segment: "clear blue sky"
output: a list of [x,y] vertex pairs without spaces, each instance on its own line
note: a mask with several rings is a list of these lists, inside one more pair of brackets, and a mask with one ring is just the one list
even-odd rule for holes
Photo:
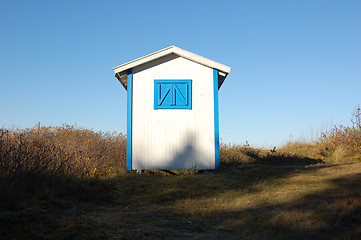
[[126,92],[114,76],[113,67],[172,45],[176,46],[232,67],[232,71],[219,91],[220,111],[220,135],[223,143],[243,143],[247,141],[254,146],[279,146],[285,143],[291,134],[295,137],[309,135],[311,128],[318,130],[329,124],[349,124],[353,108],[361,102],[361,0],[325,0],[281,1],[277,0],[233,1],[60,1],[33,1],[1,0],[0,8],[0,127],[34,127],[39,121],[44,125],[58,125],[68,123],[96,130],[126,132]]

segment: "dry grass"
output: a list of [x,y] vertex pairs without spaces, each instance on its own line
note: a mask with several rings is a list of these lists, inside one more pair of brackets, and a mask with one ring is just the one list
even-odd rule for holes
[[178,176],[171,176],[158,171],[147,171],[141,174],[125,172],[126,140],[122,134],[96,133],[90,130],[64,125],[60,127],[40,127],[24,130],[0,130],[0,184],[1,188],[0,231],[1,239],[272,239],[361,239],[361,153],[343,145],[331,148],[328,142],[321,141],[313,144],[289,143],[280,149],[260,150],[249,146],[221,145],[221,169],[217,171],[178,171]]
[[1,174],[7,174],[6,176],[17,175],[19,171],[40,171],[45,174],[52,175],[63,174],[79,178],[87,176],[91,177],[98,174],[109,174],[114,166],[119,169],[125,169],[126,155],[126,138],[123,134],[95,132],[91,130],[79,128],[65,124],[60,127],[38,127],[24,130],[18,129],[0,129]]
[[115,183],[117,196],[113,202],[105,203],[100,206],[82,206],[84,213],[79,214],[84,218],[89,219],[104,235],[104,239],[191,239],[307,239],[311,238],[324,239],[356,239],[360,236],[361,218],[361,188],[359,183],[361,179],[361,163],[334,165],[319,164],[288,166],[253,164],[238,164],[234,163],[232,172],[229,167],[218,172],[208,172],[200,174],[170,176],[129,174],[121,177]]
[[353,153],[358,152],[356,153],[361,153],[361,109],[359,104],[354,110],[351,120],[353,126],[343,126],[345,125],[334,126],[330,131],[322,132],[320,141],[325,145],[327,149],[335,150],[337,147],[341,146],[349,151]]
[[0,129],[0,192],[1,190],[0,201],[2,207],[9,208],[19,204],[17,200],[23,198],[36,198],[40,195],[45,194],[51,194],[55,184],[66,187],[63,182],[97,178],[101,176],[109,176],[125,171],[126,153],[126,139],[124,135],[120,134],[101,133],[64,124],[62,127],[38,127],[24,130],[18,129]]

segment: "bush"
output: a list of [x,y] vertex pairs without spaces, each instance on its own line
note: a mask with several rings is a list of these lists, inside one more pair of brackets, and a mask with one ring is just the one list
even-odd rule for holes
[[16,199],[20,194],[33,193],[39,190],[44,183],[49,183],[58,177],[77,179],[95,178],[112,174],[116,172],[126,171],[126,136],[122,134],[97,132],[65,124],[59,127],[45,127],[45,126],[22,130],[20,129],[8,129],[0,128],[0,189],[1,193],[0,202]]
[[250,161],[251,161],[245,154],[245,150],[246,148],[239,145],[223,144],[221,144],[220,147],[220,156],[222,163],[228,163],[239,162],[246,163]]
[[347,127],[342,125],[334,126],[332,130],[322,133],[320,141],[325,145],[327,149],[335,150],[337,147],[342,146],[348,150],[352,152],[361,152],[361,110],[359,104],[355,109],[353,113],[351,118],[352,126]]

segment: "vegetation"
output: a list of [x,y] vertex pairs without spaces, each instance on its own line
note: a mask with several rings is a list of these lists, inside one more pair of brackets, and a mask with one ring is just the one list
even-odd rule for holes
[[352,127],[336,126],[330,131],[322,133],[320,140],[310,144],[291,142],[280,149],[262,150],[247,145],[221,145],[221,169],[217,171],[178,171],[177,177],[156,171],[147,171],[141,174],[125,171],[126,153],[126,137],[122,134],[96,132],[72,126],[50,127],[38,126],[31,129],[0,129],[0,239],[221,239],[361,239],[361,143],[360,106],[353,113]]
[[361,109],[359,104],[355,109],[351,118],[352,126],[345,126],[341,125],[339,126],[335,126],[331,131],[325,132],[321,134],[321,141],[326,147],[326,149],[335,152],[336,150],[341,148],[349,153],[357,153],[361,151]]
[[112,176],[125,171],[126,153],[126,137],[121,134],[96,132],[63,124],[61,127],[38,127],[24,130],[16,129],[0,129],[0,191],[7,194],[0,195],[0,202],[2,207],[10,208],[17,204],[19,199],[39,197],[37,194],[52,193],[52,189],[56,186],[67,186],[66,182],[74,182],[78,180],[92,180],[97,179],[101,176]]

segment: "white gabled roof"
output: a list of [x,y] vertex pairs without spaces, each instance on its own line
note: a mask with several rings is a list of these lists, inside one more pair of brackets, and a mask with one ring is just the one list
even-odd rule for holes
[[170,54],[174,54],[189,60],[214,69],[218,70],[220,75],[224,77],[219,84],[219,88],[222,83],[223,83],[224,79],[231,70],[231,68],[227,66],[222,64],[206,58],[193,53],[182,49],[175,46],[171,46],[158,51],[131,61],[113,68],[113,69],[116,74],[116,76],[125,88],[127,84],[126,81],[126,76],[124,76],[125,71],[127,70],[146,63],[165,56]]

